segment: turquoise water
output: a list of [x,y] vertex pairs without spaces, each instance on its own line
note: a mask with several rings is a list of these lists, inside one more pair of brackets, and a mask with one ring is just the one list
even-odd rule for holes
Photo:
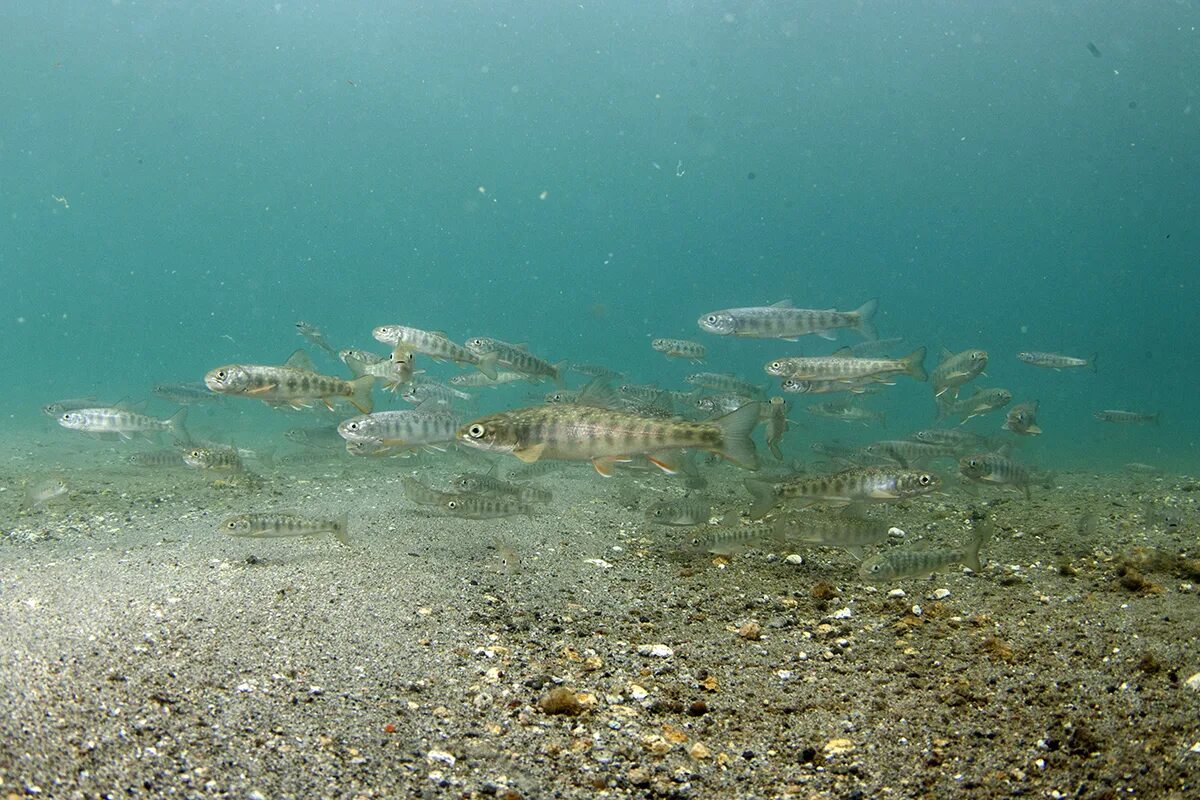
[[[144,398],[153,382],[200,380],[207,369],[229,362],[280,363],[301,343],[292,326],[300,318],[322,327],[335,347],[371,347],[370,328],[388,322],[523,342],[546,358],[599,362],[674,389],[693,366],[668,362],[648,347],[651,336],[686,336],[710,347],[707,369],[736,372],[766,384],[760,364],[778,355],[829,353],[826,342],[725,341],[698,331],[694,320],[708,310],[791,299],[802,307],[850,309],[877,296],[880,334],[931,349],[985,347],[993,356],[984,385],[1010,388],[1017,402],[1040,398],[1043,435],[1026,449],[1027,459],[1049,466],[1188,463],[1200,437],[1195,388],[1200,237],[1200,10],[1194,2],[1143,4],[775,3],[121,3],[4,4],[0,9],[0,205],[0,357],[7,368],[3,425],[26,429],[39,424],[39,405],[67,397]],[[867,405],[889,413],[888,437],[931,423],[929,389],[904,381]],[[1098,374],[1043,372],[1015,361],[1019,349],[1099,356]],[[259,404],[236,399],[203,421],[212,430],[224,424],[287,426]],[[886,435],[808,420],[784,445],[798,456],[814,438]],[[1117,429],[1090,417],[1105,407],[1162,413],[1162,425]],[[526,403],[525,387],[485,394],[483,408]],[[1001,414],[968,423],[972,430],[998,431]],[[421,364],[442,377],[456,370]]]

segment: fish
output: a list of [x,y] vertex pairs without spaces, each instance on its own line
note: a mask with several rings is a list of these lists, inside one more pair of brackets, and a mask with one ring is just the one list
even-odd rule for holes
[[932,473],[905,469],[865,467],[847,469],[836,473],[816,476],[801,475],[775,484],[749,478],[744,483],[754,500],[750,513],[751,518],[760,519],[781,503],[798,502],[805,505],[815,504],[837,506],[866,503],[884,503],[902,500],[930,493],[938,489],[941,483],[940,478]]
[[568,362],[565,369],[593,378],[600,378],[611,382],[623,380],[624,374],[602,365],[580,362]]
[[299,444],[310,447],[330,449],[339,449],[344,445],[344,441],[340,435],[336,426],[319,426],[321,427],[291,428],[283,432],[283,436],[290,441]]
[[482,495],[454,494],[444,500],[442,507],[453,516],[471,519],[485,519],[500,518],[518,515],[534,516],[536,508],[533,504],[507,498]]
[[954,445],[921,442],[908,440],[889,440],[872,443],[863,449],[870,455],[880,457],[897,463],[905,467],[926,462],[940,458],[955,458],[959,450]]
[[576,403],[579,398],[579,392],[570,390],[558,390],[548,393],[544,397],[544,402],[549,403]]
[[945,395],[936,398],[937,406],[937,419],[943,419],[949,417],[960,417],[960,425],[970,419],[999,409],[1011,403],[1012,395],[1008,390],[999,388],[986,389],[976,388],[971,395],[964,398],[954,399]]
[[952,391],[952,396],[958,398],[959,387],[981,375],[986,368],[988,361],[988,353],[980,349],[969,349],[956,354],[943,348],[939,363],[931,374],[930,380],[936,398]]
[[1034,352],[1020,352],[1017,356],[1018,360],[1029,365],[1057,370],[1073,368],[1088,368],[1093,372],[1097,372],[1096,363],[1098,354],[1093,354],[1089,359],[1082,359],[1057,353],[1032,351]]
[[703,536],[693,536],[682,545],[681,550],[686,555],[704,553],[720,556],[731,556],[740,554],[748,550],[768,546],[775,547],[783,544],[772,527],[756,525],[717,531]]
[[857,357],[885,355],[889,349],[903,342],[903,338],[899,337],[884,339],[866,340],[849,345],[850,354]]
[[649,523],[668,526],[691,526],[707,524],[713,514],[712,503],[707,499],[694,497],[674,500],[665,500],[657,501],[648,506],[644,514],[645,520]]
[[569,460],[590,460],[597,472],[606,477],[612,476],[614,462],[626,461],[637,455],[645,455],[659,468],[672,473],[678,469],[668,459],[669,452],[691,447],[714,453],[744,468],[757,469],[758,459],[750,434],[759,421],[758,403],[749,404],[729,414],[707,422],[665,420],[607,407],[565,403],[528,407],[485,416],[460,427],[457,440],[470,447],[487,451],[511,453],[524,462],[531,463],[543,458]]
[[219,395],[209,390],[207,386],[202,383],[183,383],[181,384],[159,384],[152,387],[152,393],[161,398],[180,405],[188,405],[220,402],[223,398]]
[[922,346],[901,359],[863,358],[852,356],[845,347],[830,356],[820,356],[779,358],[767,363],[763,368],[769,375],[797,380],[820,381],[836,381],[858,383],[865,379],[874,380],[900,374],[906,375],[920,381],[928,380],[923,364],[926,351]]
[[27,510],[37,509],[59,498],[65,497],[68,493],[68,487],[64,480],[55,478],[39,481],[25,486],[23,508]]
[[843,403],[828,402],[808,406],[804,409],[809,413],[846,422],[856,422],[865,425],[869,425],[873,422],[878,422],[886,428],[886,416],[884,412],[876,412]]
[[563,382],[561,370],[566,364],[553,364],[532,354],[522,345],[516,345],[488,337],[473,337],[465,342],[466,349],[481,359],[494,357],[498,367],[506,367],[510,370],[523,374],[528,379],[538,380],[549,378],[561,386]]
[[1130,423],[1135,424],[1148,422],[1157,425],[1160,421],[1160,412],[1148,413],[1121,410],[1103,410],[1094,412],[1093,417],[1099,421],[1111,423]]
[[282,366],[230,364],[209,371],[205,377],[205,383],[211,391],[223,394],[257,398],[270,405],[280,405],[298,409],[308,407],[311,400],[320,400],[328,409],[333,410],[332,399],[343,398],[362,413],[370,413],[373,406],[371,392],[375,378],[366,374],[350,381],[317,373],[304,350],[296,350]]
[[1042,433],[1042,429],[1037,424],[1036,418],[1038,410],[1039,402],[1035,401],[1028,403],[1023,403],[1012,407],[1007,413],[1005,421],[1001,427],[1019,435],[1038,435]]
[[189,467],[206,470],[225,471],[237,473],[246,472],[237,447],[209,446],[191,447],[182,453],[183,462]]
[[762,388],[731,374],[723,373],[700,372],[691,374],[684,378],[684,382],[694,386],[725,392],[730,392],[752,397],[756,397],[762,395]]
[[765,439],[769,450],[776,459],[782,461],[783,455],[779,445],[788,428],[788,421],[787,414],[789,410],[788,403],[781,397],[772,397],[762,408],[766,423],[766,432]]
[[415,358],[412,351],[397,350],[391,357],[381,357],[371,353],[368,358],[364,358],[354,351],[342,350],[340,354],[343,361],[356,378],[367,375],[377,378],[385,390],[395,393],[403,386],[412,382]]
[[61,400],[42,406],[42,410],[45,415],[56,419],[62,416],[65,412],[89,408],[101,407],[105,407],[102,403],[98,402],[93,396],[88,398]]
[[180,467],[187,466],[181,451],[176,449],[168,449],[155,451],[135,453],[127,457],[127,462],[133,465],[144,467]]
[[453,442],[460,422],[453,414],[434,404],[428,405],[423,404],[413,409],[377,412],[350,418],[340,423],[337,429],[340,436],[349,442],[370,442],[386,447],[435,447]]
[[975,572],[981,572],[982,566],[979,555],[982,548],[992,536],[992,525],[980,521],[962,547],[943,549],[912,549],[894,550],[877,555],[863,562],[858,571],[859,577],[870,582],[885,582],[928,575],[950,566],[963,565]]
[[1023,491],[1027,499],[1031,499],[1030,485],[1033,481],[1033,476],[1028,468],[999,453],[976,453],[959,459],[959,471],[962,476],[975,483],[1017,487]]
[[861,558],[864,547],[881,543],[887,540],[890,528],[888,524],[846,514],[818,514],[806,512],[776,519],[772,524],[775,534],[779,539],[791,543],[801,543],[818,546],[843,548],[856,557]]
[[497,356],[491,353],[481,358],[466,348],[452,341],[441,331],[429,331],[398,325],[386,325],[374,328],[372,335],[378,341],[394,348],[401,348],[425,355],[440,361],[450,361],[457,364],[473,366],[490,378],[494,379]]
[[732,392],[726,392],[721,394],[706,396],[697,396],[692,398],[692,405],[699,411],[711,414],[719,414],[728,413],[756,400],[751,396]]
[[493,387],[510,383],[534,380],[531,376],[525,373],[506,369],[497,369],[494,377],[490,378],[482,373],[464,373],[450,377],[448,382],[455,386],[460,386],[472,388]]
[[231,536],[253,538],[282,538],[309,537],[330,533],[341,545],[351,545],[348,530],[348,518],[345,514],[333,519],[303,515],[291,512],[273,512],[239,514],[225,518],[217,527],[218,532]]
[[324,351],[331,356],[337,357],[337,353],[334,349],[326,340],[322,331],[316,327],[304,321],[298,321],[295,325],[298,334]]
[[1162,468],[1149,464],[1141,462],[1128,462],[1122,466],[1126,471],[1137,474],[1155,475],[1163,473]]
[[810,309],[794,308],[790,300],[783,300],[769,306],[725,309],[704,314],[698,320],[699,327],[707,333],[745,337],[781,339],[795,342],[801,336],[814,334],[826,339],[834,339],[833,331],[842,327],[854,330],[867,339],[877,339],[877,332],[871,320],[877,309],[877,301],[872,298],[855,310],[843,312],[832,309]]
[[566,467],[562,462],[550,460],[518,464],[507,471],[507,478],[512,481],[525,482],[539,479],[549,474],[560,471]]
[[365,364],[376,364],[388,360],[388,356],[364,350],[353,348],[347,348],[338,351],[337,356],[344,364],[349,360],[355,360]]
[[401,484],[405,497],[409,500],[420,505],[433,507],[440,506],[448,499],[453,496],[453,493],[442,492],[429,487],[413,478],[406,476],[401,479]]
[[455,492],[462,494],[497,495],[513,497],[527,503],[550,503],[554,497],[550,491],[522,484],[513,484],[495,477],[490,474],[462,473],[453,477],[450,482]]
[[985,447],[988,442],[987,438],[975,433],[955,428],[933,428],[914,432],[910,437],[915,441],[950,446],[960,451],[967,449],[979,449]]
[[62,427],[94,435],[115,434],[123,440],[131,440],[135,434],[151,439],[161,432],[169,432],[186,436],[184,427],[187,411],[186,406],[167,419],[160,419],[129,410],[125,406],[85,408],[65,412],[57,418]]
[[430,378],[425,378],[418,374],[414,376],[412,385],[401,393],[401,397],[407,402],[418,405],[430,400],[443,405],[449,405],[456,400],[468,401],[474,397],[469,393],[458,390]]
[[663,354],[668,357],[673,358],[687,359],[695,363],[703,362],[706,357],[706,347],[696,342],[688,340],[668,338],[656,338],[651,341],[652,349]]
[[823,394],[848,392],[854,394],[861,394],[876,391],[877,384],[894,385],[890,382],[867,379],[857,381],[823,380],[818,381],[810,380],[800,380],[789,377],[780,382],[781,390],[787,393],[812,394]]

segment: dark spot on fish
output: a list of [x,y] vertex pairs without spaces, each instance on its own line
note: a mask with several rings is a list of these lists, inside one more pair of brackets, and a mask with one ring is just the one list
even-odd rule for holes
[[747,174],[747,179],[751,181],[755,180],[756,178],[756,173],[752,171]]
[[1102,57],[1101,51],[1097,48],[1095,44],[1089,41],[1086,46],[1089,51],[1094,57],[1098,58]]

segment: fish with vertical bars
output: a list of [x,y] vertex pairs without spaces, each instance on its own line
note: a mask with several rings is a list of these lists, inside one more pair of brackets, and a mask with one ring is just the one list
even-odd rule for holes
[[371,391],[375,379],[367,374],[349,381],[333,376],[323,375],[316,372],[310,359],[303,350],[296,350],[282,366],[266,365],[231,364],[211,370],[205,375],[205,383],[210,390],[221,394],[247,397],[261,400],[269,405],[297,408],[311,407],[318,400],[332,411],[334,399],[344,399],[362,413],[370,413],[373,406]]

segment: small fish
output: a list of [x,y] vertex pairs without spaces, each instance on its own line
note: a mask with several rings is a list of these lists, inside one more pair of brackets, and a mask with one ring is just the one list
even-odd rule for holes
[[788,421],[787,414],[790,408],[783,397],[772,397],[763,407],[766,424],[766,433],[765,437],[768,448],[774,457],[779,461],[783,461],[783,455],[779,445],[788,428]]
[[752,479],[745,481],[745,486],[755,499],[749,515],[757,520],[781,503],[796,502],[806,505],[813,504],[840,506],[863,503],[887,503],[927,494],[939,488],[941,480],[932,473],[903,469],[869,467],[848,469],[829,475],[809,476],[803,475],[774,484]]
[[774,532],[778,538],[789,543],[801,543],[825,547],[840,547],[860,558],[864,547],[881,543],[888,538],[890,525],[844,514],[818,514],[806,512],[776,519],[773,524]]
[[1031,498],[1030,488],[1033,478],[1028,468],[998,453],[979,453],[963,457],[959,462],[959,470],[962,476],[976,483],[1007,486],[1011,486],[1023,490],[1027,499]]
[[419,405],[430,400],[442,405],[449,405],[456,400],[472,400],[472,394],[458,390],[432,379],[419,375],[414,375],[413,384],[401,394],[402,399],[415,405]]
[[413,379],[415,357],[412,351],[397,351],[390,357],[381,357],[371,353],[368,358],[363,358],[356,352],[342,350],[340,354],[344,362],[356,378],[367,375],[377,378],[385,390],[395,393],[403,386],[409,384]]
[[136,466],[149,467],[180,467],[187,466],[181,451],[173,449],[136,453],[128,457],[128,463]]
[[978,553],[992,536],[992,525],[981,521],[961,548],[923,550],[917,549],[893,550],[873,557],[863,562],[858,572],[862,579],[872,582],[882,582],[928,575],[944,568],[961,564],[978,573],[983,569]]
[[23,508],[30,510],[37,509],[59,498],[66,496],[68,492],[67,484],[61,479],[48,479],[29,484],[25,488]]
[[452,341],[441,331],[429,331],[398,325],[386,325],[374,328],[372,336],[378,341],[396,348],[401,348],[419,353],[441,361],[451,361],[457,364],[474,366],[490,378],[495,378],[496,356],[491,354],[481,358],[462,346]]
[[528,379],[538,380],[549,378],[561,386],[563,381],[559,370],[565,365],[551,363],[532,354],[522,345],[516,345],[486,337],[473,337],[465,342],[466,349],[481,359],[486,358],[494,358],[498,367],[505,367],[509,370],[523,374]]
[[454,496],[453,494],[439,491],[425,485],[411,477],[406,476],[401,479],[401,484],[406,498],[411,501],[420,505],[431,506],[441,506],[445,501]]
[[310,342],[319,347],[331,356],[337,357],[337,352],[328,344],[321,330],[310,324],[303,321],[298,321],[295,325],[298,334]]
[[159,419],[128,410],[122,406],[102,408],[85,408],[64,412],[58,419],[59,424],[65,428],[95,435],[115,434],[124,440],[130,440],[136,434],[152,439],[160,432],[170,432],[187,436],[183,426],[188,408],[183,408],[167,419]]
[[550,491],[527,485],[510,483],[494,477],[489,474],[462,473],[451,479],[451,485],[457,493],[468,494],[510,496],[527,503],[550,503],[554,497]]
[[987,438],[975,433],[955,428],[933,428],[914,432],[910,438],[916,441],[949,446],[959,451],[970,449],[979,449],[987,446]]
[[886,416],[884,412],[876,412],[843,403],[829,402],[807,406],[805,410],[809,413],[850,423],[860,423],[864,425],[869,425],[873,422],[877,422],[886,427]]
[[328,409],[333,410],[332,399],[343,398],[362,413],[370,413],[373,405],[371,394],[374,378],[368,374],[350,381],[316,373],[311,361],[303,350],[296,350],[283,366],[230,364],[209,371],[205,377],[205,383],[213,392],[260,399],[270,405],[281,405],[298,409],[310,406],[312,400],[320,400]]
[[234,515],[223,520],[217,527],[218,532],[231,536],[253,538],[280,538],[309,537],[325,534],[332,534],[341,545],[349,545],[348,520],[346,514],[334,519],[314,517],[288,512],[266,512]]
[[566,369],[593,378],[600,378],[605,380],[614,382],[623,379],[624,374],[601,365],[579,362],[570,362],[566,365]]
[[1103,410],[1094,412],[1093,417],[1099,421],[1111,423],[1124,423],[1129,424],[1150,423],[1158,425],[1160,420],[1160,413],[1156,412],[1152,414],[1123,410]]
[[852,356],[860,357],[886,355],[889,350],[903,342],[903,338],[899,337],[884,339],[866,340],[848,346]]
[[652,349],[670,358],[688,359],[695,363],[703,362],[706,357],[706,349],[704,345],[688,340],[668,338],[657,338],[652,340],[651,345]]
[[[750,434],[759,421],[758,404],[751,404],[707,423],[657,419],[617,409],[575,403],[539,405],[485,416],[460,428],[456,437],[463,444],[480,450],[511,453],[528,464],[544,458],[570,460],[591,460],[597,472],[607,477],[613,475],[613,464],[643,454],[664,471],[674,472],[678,469],[668,459],[669,454],[682,448],[694,448],[712,452],[748,469],[756,469],[758,462]],[[585,388],[585,393],[593,393],[594,383]]]
[[711,501],[701,498],[687,498],[675,500],[662,500],[651,504],[645,511],[645,520],[649,523],[670,526],[693,526],[707,524],[713,513]]
[[86,398],[63,400],[50,403],[42,407],[42,411],[46,415],[57,419],[67,412],[88,408],[105,407],[93,397]]
[[565,468],[564,463],[550,460],[525,463],[520,463],[508,470],[507,475],[509,480],[522,482],[536,480],[554,472],[558,472]]
[[683,381],[691,385],[723,392],[730,392],[752,397],[756,397],[762,395],[762,388],[731,374],[721,373],[699,372],[687,376]]
[[958,397],[959,387],[981,375],[986,368],[988,361],[988,352],[978,349],[967,350],[956,354],[943,348],[940,362],[931,374],[931,383],[936,397],[941,397],[952,390],[952,397]]
[[880,457],[906,467],[942,458],[952,458],[956,456],[958,451],[954,445],[930,443],[906,440],[890,440],[876,442],[863,449],[870,455]]
[[824,394],[848,392],[854,394],[862,394],[876,391],[877,384],[894,385],[894,383],[882,380],[878,381],[867,379],[855,381],[827,380],[800,380],[789,377],[780,382],[780,386],[783,391],[788,393],[809,394]]
[[871,299],[854,311],[841,312],[834,309],[796,309],[788,299],[769,306],[737,308],[709,312],[698,319],[698,326],[707,333],[745,337],[781,339],[794,342],[801,336],[814,334],[826,339],[834,339],[833,331],[840,328],[850,328],[868,339],[877,339],[877,333],[871,320],[877,309],[877,300]]
[[518,515],[534,516],[536,509],[532,504],[506,498],[477,495],[452,495],[443,502],[442,507],[453,516],[474,519],[485,519],[500,518]]
[[853,356],[847,348],[842,348],[831,356],[779,358],[767,363],[764,367],[767,374],[799,381],[838,381],[858,384],[864,380],[876,380],[900,374],[907,375],[919,381],[925,381],[927,377],[924,367],[925,348],[921,347],[901,359],[863,358]]
[[749,403],[755,402],[754,398],[748,395],[731,392],[726,392],[721,394],[706,396],[699,396],[692,398],[692,405],[699,411],[709,414],[720,414],[729,413]]
[[340,435],[336,426],[322,426],[318,427],[291,428],[283,432],[283,436],[290,441],[309,447],[329,449],[339,449],[344,445],[344,441]]
[[190,467],[198,469],[243,473],[245,469],[237,448],[231,447],[194,447],[184,451],[182,455],[183,462]]
[[1096,58],[1102,58],[1102,53],[1094,43],[1090,41],[1086,43],[1087,50]]
[[937,408],[937,418],[958,417],[961,425],[970,419],[1002,408],[1011,402],[1012,394],[1008,390],[999,388],[987,389],[976,388],[970,396],[963,398],[955,399],[947,395],[943,395],[936,398]]
[[559,390],[548,393],[544,396],[545,403],[576,403],[579,398],[579,392],[570,390]]
[[451,385],[472,388],[493,387],[516,382],[533,380],[530,375],[520,372],[499,368],[495,371],[495,376],[490,378],[482,373],[464,373],[448,378]]
[[751,549],[778,548],[784,544],[778,537],[772,527],[759,525],[753,526],[741,526],[727,530],[721,530],[705,535],[694,536],[684,542],[680,549],[683,554],[690,555],[705,553],[717,556],[732,556],[739,555]]
[[1089,359],[1083,359],[1056,353],[1036,352],[1019,352],[1017,358],[1024,363],[1034,366],[1052,369],[1059,371],[1070,368],[1089,368],[1092,372],[1096,372],[1096,365],[1097,355],[1093,354]]
[[1126,471],[1137,474],[1157,475],[1163,472],[1162,468],[1149,464],[1141,462],[1129,462],[1123,465]]
[[350,418],[339,424],[338,433],[349,442],[371,442],[387,447],[426,447],[446,444],[454,441],[459,421],[453,414],[434,404],[428,407],[423,405],[411,410],[384,411]]
[[182,405],[188,405],[220,402],[223,397],[212,392],[202,383],[184,383],[180,384],[156,384],[152,389],[153,394],[170,402]]
[[1042,429],[1038,426],[1036,420],[1039,404],[1038,400],[1030,403],[1023,403],[1012,407],[1007,413],[1003,428],[1019,435],[1038,435],[1042,433]]

